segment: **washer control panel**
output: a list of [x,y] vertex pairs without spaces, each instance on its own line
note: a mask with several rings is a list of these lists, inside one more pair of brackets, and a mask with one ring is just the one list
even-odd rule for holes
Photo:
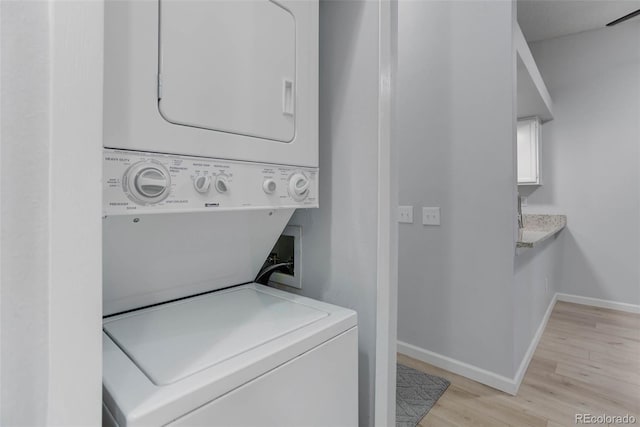
[[298,208],[318,207],[318,168],[308,168],[183,156],[105,149],[103,167],[103,215],[113,215],[146,213],[257,209]]

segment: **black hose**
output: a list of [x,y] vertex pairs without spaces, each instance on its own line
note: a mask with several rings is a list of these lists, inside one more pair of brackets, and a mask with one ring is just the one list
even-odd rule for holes
[[256,283],[260,283],[265,285],[268,284],[270,276],[275,272],[279,270],[283,271],[293,266],[293,262],[283,262],[285,263],[280,263],[272,265],[262,269],[258,274],[255,280]]

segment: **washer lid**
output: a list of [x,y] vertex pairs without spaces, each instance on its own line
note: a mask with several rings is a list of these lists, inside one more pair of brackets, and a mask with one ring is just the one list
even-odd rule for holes
[[327,312],[250,288],[242,288],[218,292],[153,308],[105,322],[104,330],[146,375],[155,385],[167,385],[259,346],[328,316]]

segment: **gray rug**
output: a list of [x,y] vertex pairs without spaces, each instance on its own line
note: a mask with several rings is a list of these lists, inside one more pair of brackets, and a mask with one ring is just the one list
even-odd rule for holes
[[396,427],[415,427],[420,421],[429,411],[449,386],[450,382],[443,378],[427,374],[403,365],[397,364],[396,419]]

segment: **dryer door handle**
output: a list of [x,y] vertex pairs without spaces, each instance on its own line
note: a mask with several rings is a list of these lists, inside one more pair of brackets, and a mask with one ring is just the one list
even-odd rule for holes
[[295,101],[294,84],[292,80],[284,79],[283,82],[283,114],[293,116],[295,108]]

